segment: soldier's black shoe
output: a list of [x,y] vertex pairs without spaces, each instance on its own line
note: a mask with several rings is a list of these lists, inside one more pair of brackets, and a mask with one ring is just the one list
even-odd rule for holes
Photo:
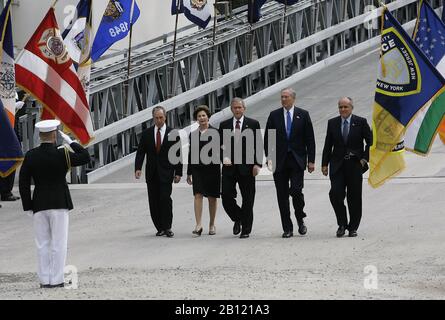
[[165,231],[165,235],[170,238],[174,236],[174,234],[170,229]]

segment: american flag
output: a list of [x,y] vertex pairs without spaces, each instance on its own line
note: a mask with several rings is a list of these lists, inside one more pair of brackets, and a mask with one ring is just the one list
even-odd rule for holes
[[[438,66],[439,63],[445,55],[445,25],[435,13],[433,9],[425,2],[424,9],[420,11],[420,15],[416,33],[414,39],[416,43],[428,58],[434,66]],[[444,74],[445,69],[439,71]]]

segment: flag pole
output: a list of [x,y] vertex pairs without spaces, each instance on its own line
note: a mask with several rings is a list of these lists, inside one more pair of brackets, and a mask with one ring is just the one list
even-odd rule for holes
[[213,45],[215,44],[216,34],[217,17],[217,11],[216,7],[218,0],[215,0],[214,5],[214,17],[213,34]]
[[175,26],[174,39],[173,46],[173,50],[172,57],[173,61],[175,60],[176,50],[177,35],[177,31],[179,15],[180,0],[176,0],[176,13]]
[[130,76],[131,60],[131,52],[132,38],[133,26],[133,22],[134,6],[135,0],[132,1],[131,13],[130,24],[129,37],[128,56],[128,60],[127,75],[127,79],[128,81]]
[[129,40],[128,51],[127,75],[126,84],[126,105],[125,115],[128,112],[129,108],[130,101],[128,101],[129,93],[130,72],[131,68],[131,50],[132,40],[133,22],[133,18],[134,10],[135,0],[132,0],[130,20]]
[[285,47],[286,37],[286,32],[285,27],[286,29],[286,24],[287,20],[286,17],[288,2],[289,1],[285,0],[283,16],[283,20],[282,29],[283,34],[282,43],[282,47]]
[[248,39],[248,47],[246,61],[247,64],[251,62],[252,58],[253,50],[253,40],[254,36],[253,34],[254,32],[252,28],[252,23],[254,14],[253,10],[254,6],[254,0],[248,0],[250,1],[251,9],[249,13],[248,11],[248,15],[250,15],[250,24],[249,22],[250,28],[250,32],[247,34],[246,35]]
[[[174,87],[176,83],[175,66],[176,53],[177,39],[177,31],[178,27],[179,13],[181,2],[181,0],[176,0],[176,13],[175,24],[174,39],[173,44],[172,61],[170,66],[168,67],[171,71],[171,79],[167,78],[168,80],[168,86],[171,88],[168,88],[168,97],[173,97],[174,95]],[[169,71],[167,72],[169,78]]]
[[52,6],[50,7],[55,8],[56,4],[57,4],[58,0],[55,0],[52,5]]

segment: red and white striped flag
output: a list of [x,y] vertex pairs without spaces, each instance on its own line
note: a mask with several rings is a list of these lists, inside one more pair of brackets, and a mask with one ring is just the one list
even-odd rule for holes
[[93,138],[93,128],[86,95],[60,33],[54,13],[54,9],[50,8],[47,14],[17,59],[15,66],[17,84],[41,102],[45,109],[59,119],[65,126],[84,145],[88,144]]

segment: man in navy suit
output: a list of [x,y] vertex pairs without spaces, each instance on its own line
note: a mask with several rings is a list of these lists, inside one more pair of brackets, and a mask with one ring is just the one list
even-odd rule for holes
[[[298,232],[302,235],[306,234],[307,230],[303,220],[306,216],[304,209],[305,203],[302,191],[304,184],[304,172],[307,167],[309,173],[314,172],[315,154],[315,141],[312,123],[308,112],[295,106],[296,93],[293,89],[288,88],[281,91],[281,107],[271,112],[267,121],[264,143],[266,156],[268,160],[268,168],[273,171],[273,175],[276,188],[283,230],[282,238],[289,238],[293,236],[293,224],[291,220],[289,198],[289,194],[292,198],[293,204],[298,225]],[[270,130],[274,130],[276,137],[275,142],[268,139],[274,134]],[[276,161],[272,160],[274,157]]]
[[[372,142],[372,134],[366,119],[352,114],[353,106],[352,98],[344,97],[339,100],[338,105],[340,116],[330,119],[328,122],[327,132],[322,157],[322,172],[326,177],[328,174],[328,164],[331,183],[331,189],[329,193],[331,203],[336,214],[338,226],[337,237],[341,237],[345,234],[345,230],[349,229],[349,236],[353,237],[357,236],[357,230],[359,226],[362,214],[362,174],[368,169],[369,153],[369,149]],[[346,194],[350,218],[349,224],[344,201]]]

